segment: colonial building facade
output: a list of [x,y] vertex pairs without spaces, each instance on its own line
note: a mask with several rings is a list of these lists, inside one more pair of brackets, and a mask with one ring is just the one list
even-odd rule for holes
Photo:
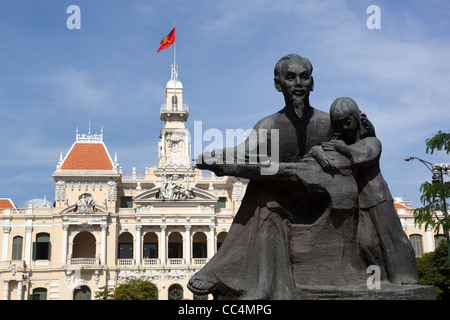
[[[103,140],[103,131],[98,134],[80,134],[77,129],[75,141],[65,156],[61,153],[53,176],[55,183],[55,200],[53,206],[47,205],[35,206],[31,201],[27,208],[18,208],[11,199],[0,199],[0,290],[3,300],[54,300],[91,299],[103,288],[113,288],[128,278],[148,278],[157,285],[159,299],[201,299],[187,290],[186,284],[190,277],[204,266],[217,251],[224,240],[246,190],[247,180],[231,177],[219,177],[211,173],[205,173],[192,167],[189,131],[185,126],[189,113],[188,105],[183,104],[183,85],[178,79],[177,64],[171,66],[171,77],[166,86],[166,102],[161,106],[160,117],[164,124],[160,132],[158,147],[159,160],[157,166],[146,169],[144,174],[137,174],[135,169],[130,173],[123,173],[119,166],[117,153],[112,158]],[[404,229],[410,238],[418,256],[433,250],[442,237],[415,225],[413,216],[408,204],[400,198],[395,198],[396,207]]]
[[[410,202],[405,200],[400,197],[394,197],[394,204],[401,221],[403,229],[408,236],[413,246],[417,258],[420,257],[425,253],[434,251],[438,245],[440,241],[446,241],[446,235],[441,227],[440,230],[437,234],[432,228],[426,228],[422,225],[418,225],[413,221],[415,220],[413,210],[410,206]],[[443,212],[437,212],[436,214],[440,219],[444,218]]]
[[171,77],[166,86],[166,102],[161,106],[160,116],[165,125],[161,130],[158,146],[159,160],[158,166],[146,169],[144,174],[123,173],[117,161],[117,153],[112,158],[103,140],[103,134],[80,134],[77,129],[75,142],[64,157],[62,153],[53,176],[55,183],[55,201],[53,206],[35,207],[32,203],[26,208],[17,208],[11,199],[0,200],[1,243],[0,248],[0,289],[4,299],[39,299],[56,300],[93,299],[101,287],[112,288],[129,277],[142,277],[150,280],[157,285],[159,299],[198,299],[185,287],[189,278],[212,258],[224,240],[243,196],[247,182],[243,179],[216,176],[212,173],[205,173],[191,166],[191,149],[188,129],[184,126],[189,114],[188,106],[183,103],[183,85],[178,79],[177,65],[173,64]]

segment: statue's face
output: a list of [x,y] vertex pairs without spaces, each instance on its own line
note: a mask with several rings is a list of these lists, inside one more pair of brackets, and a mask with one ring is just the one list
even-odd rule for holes
[[356,133],[359,128],[359,124],[358,122],[353,115],[349,115],[341,119],[335,120],[333,120],[333,125],[336,131],[340,133],[343,138],[349,138],[354,137]]
[[288,102],[294,102],[299,99],[304,100],[308,98],[310,92],[313,88],[313,79],[311,75],[309,70],[304,62],[298,59],[293,58],[287,60],[283,62],[279,70],[280,71],[279,75],[278,80],[279,81],[275,80],[275,85],[278,91],[282,92]]

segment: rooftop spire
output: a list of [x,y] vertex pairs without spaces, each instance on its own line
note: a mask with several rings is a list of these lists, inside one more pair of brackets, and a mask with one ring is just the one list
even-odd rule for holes
[[177,90],[178,89],[183,89],[183,85],[182,84],[178,79],[178,65],[175,63],[174,62],[171,66],[171,75],[170,79],[167,83],[166,88],[169,88]]
[[179,80],[178,79],[178,65],[175,63],[174,62],[171,66],[171,76],[170,80],[175,81]]

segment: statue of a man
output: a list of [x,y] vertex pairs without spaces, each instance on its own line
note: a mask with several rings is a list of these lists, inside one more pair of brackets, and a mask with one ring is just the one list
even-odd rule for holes
[[[319,194],[315,196],[306,196],[302,186],[294,183],[260,179],[250,179],[245,195],[224,243],[214,257],[198,272],[189,281],[188,288],[196,294],[212,294],[218,299],[294,299],[295,284],[290,263],[287,225],[286,221],[312,220],[322,214],[328,202]],[[314,87],[312,74],[313,68],[309,60],[293,53],[280,59],[274,68],[274,82],[276,90],[283,93],[285,105],[281,110],[259,121],[254,127],[255,131],[265,130],[269,133],[278,129],[280,141],[271,141],[271,135],[260,135],[258,140],[245,140],[245,154],[238,152],[239,146],[234,149],[235,158],[233,163],[241,163],[248,160],[254,154],[258,154],[258,146],[264,144],[268,146],[279,142],[279,162],[288,163],[299,162],[314,146],[330,140],[332,134],[329,115],[312,107],[309,101],[309,96]],[[204,160],[209,156],[205,152],[199,160],[198,168],[211,170],[219,174],[224,172],[220,164],[206,164]],[[223,150],[216,150],[214,156],[220,155],[224,156],[231,154]]]
[[[218,175],[230,175],[250,179],[245,195],[226,238],[220,249],[205,266],[188,281],[188,289],[197,294],[212,294],[217,299],[247,299],[251,300],[294,299],[305,295],[311,287],[361,286],[367,280],[367,264],[379,264],[386,279],[395,285],[417,284],[418,279],[412,247],[404,233],[392,202],[392,197],[379,169],[378,161],[381,153],[381,144],[375,136],[374,128],[352,99],[338,98],[330,110],[343,113],[338,118],[311,107],[308,97],[314,86],[311,62],[298,55],[292,54],[279,59],[274,70],[275,88],[284,95],[285,108],[259,121],[254,128],[255,135],[236,147],[201,154],[196,167],[213,171]],[[262,146],[273,146],[275,142],[277,146],[278,171],[271,175],[263,175],[257,170],[264,166],[268,155],[262,154]],[[341,135],[339,141],[334,134]],[[274,129],[278,134],[271,135]],[[263,131],[270,134],[257,134]]]

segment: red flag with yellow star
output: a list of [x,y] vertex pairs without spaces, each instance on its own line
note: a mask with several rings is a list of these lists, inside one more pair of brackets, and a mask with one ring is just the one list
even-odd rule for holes
[[160,43],[160,44],[159,48],[157,52],[158,52],[161,50],[168,48],[169,46],[175,42],[175,26],[170,32]]

